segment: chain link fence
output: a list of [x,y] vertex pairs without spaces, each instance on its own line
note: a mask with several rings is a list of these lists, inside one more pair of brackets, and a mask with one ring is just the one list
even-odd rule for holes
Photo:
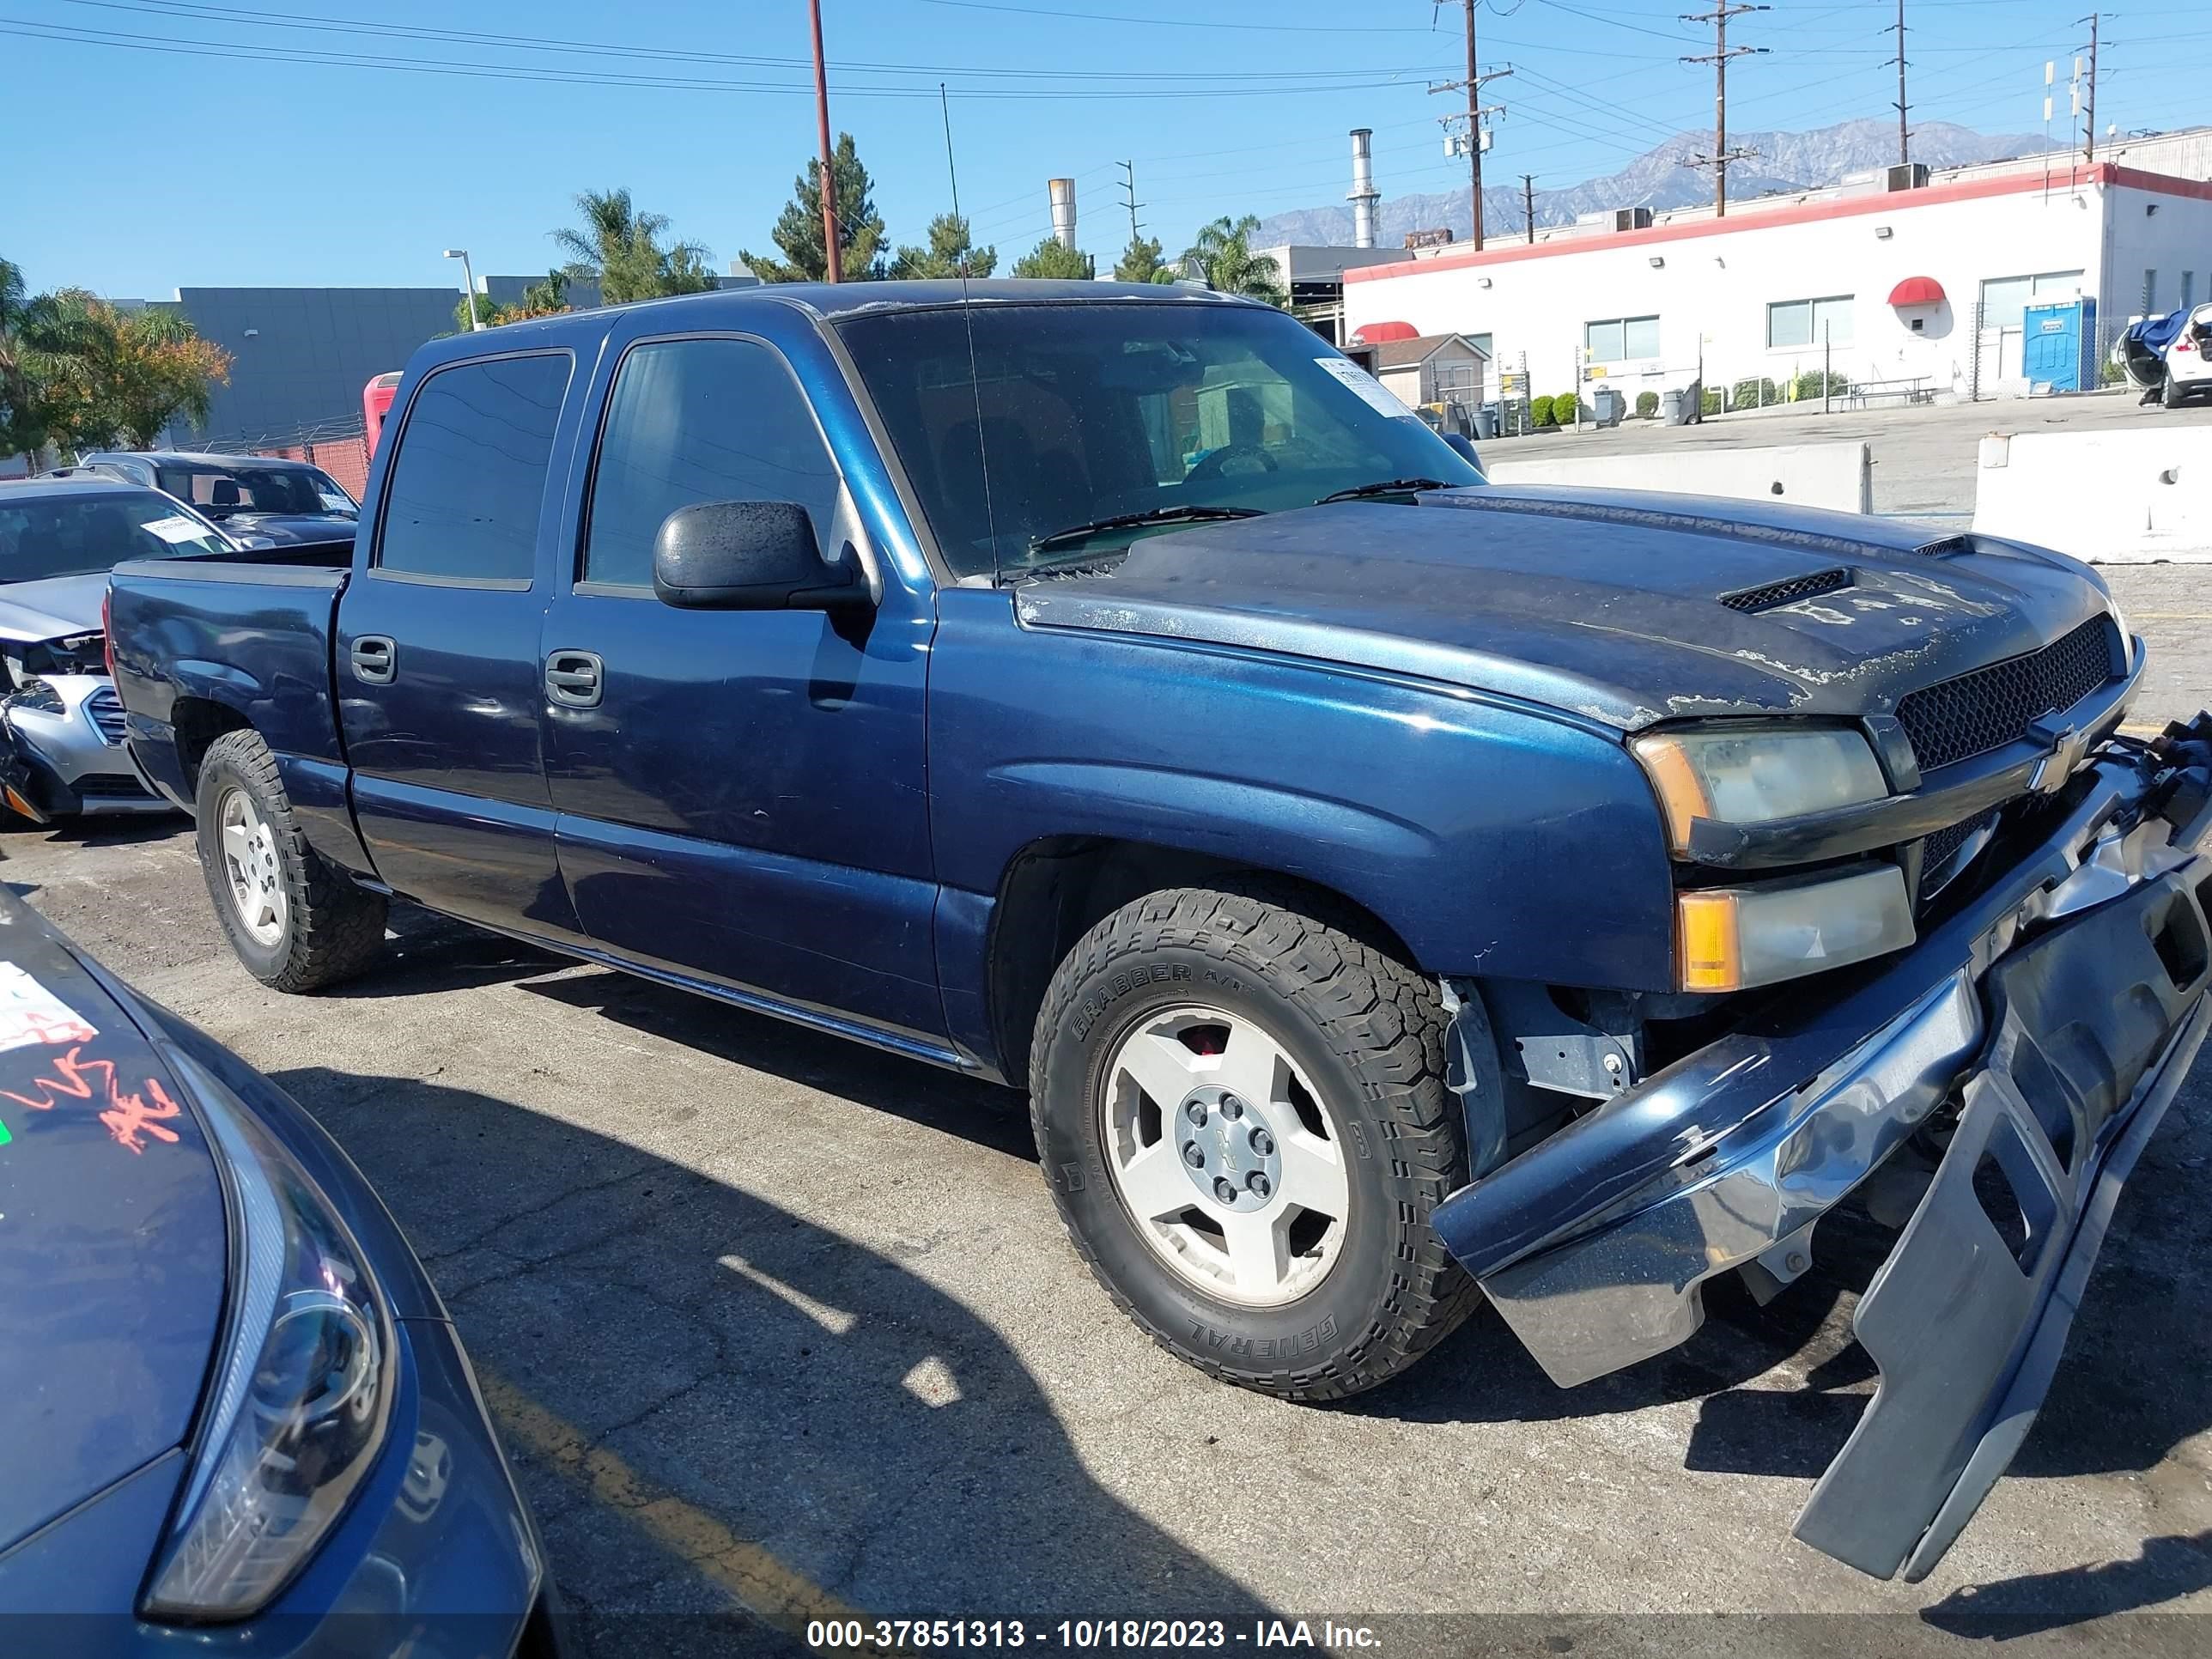
[[321,468],[358,501],[365,491],[370,453],[362,416],[355,415],[281,431],[212,436],[194,441],[199,447],[215,453],[248,454],[304,461]]

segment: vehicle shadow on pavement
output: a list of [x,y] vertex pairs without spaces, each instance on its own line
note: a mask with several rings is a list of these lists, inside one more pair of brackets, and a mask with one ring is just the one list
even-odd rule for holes
[[2147,1539],[2139,1555],[2130,1559],[2015,1577],[1985,1585],[1962,1587],[1920,1613],[1923,1622],[1956,1636],[2000,1640],[2014,1639],[2070,1626],[2087,1620],[2130,1612],[2212,1587],[2212,1529],[2187,1535],[2167,1535]]
[[995,1152],[1034,1162],[1036,1151],[1025,1094],[763,1015],[757,1015],[611,969],[552,977],[520,988],[536,995],[751,1069],[768,1073],[958,1137]]
[[385,950],[374,966],[359,977],[319,993],[332,999],[382,999],[415,996],[495,984],[572,967],[574,960],[488,930],[396,901],[388,912]]
[[476,1364],[547,1541],[552,1571],[593,1654],[789,1651],[810,1619],[845,1615],[1258,1617],[1267,1611],[1249,1592],[1102,1489],[1087,1472],[1035,1378],[988,1324],[901,1262],[732,1185],[512,1101],[431,1082],[313,1068],[276,1073],[276,1079],[333,1130],[385,1196],[432,1269]]

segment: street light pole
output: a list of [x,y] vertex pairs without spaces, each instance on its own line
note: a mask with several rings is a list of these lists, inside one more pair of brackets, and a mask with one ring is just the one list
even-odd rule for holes
[[467,312],[471,331],[479,331],[483,327],[475,303],[476,293],[469,253],[465,249],[447,249],[441,256],[448,259],[459,259],[463,266]]

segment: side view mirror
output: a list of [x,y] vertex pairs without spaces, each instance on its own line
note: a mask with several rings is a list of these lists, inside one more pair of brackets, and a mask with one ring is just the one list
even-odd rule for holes
[[1470,438],[1462,433],[1453,432],[1443,434],[1443,442],[1471,465],[1480,470],[1480,462],[1475,445]]
[[659,600],[677,608],[761,611],[789,610],[836,611],[870,604],[867,586],[855,580],[854,570],[823,563],[807,510],[793,501],[707,501],[679,508],[664,520],[654,545],[653,587]]

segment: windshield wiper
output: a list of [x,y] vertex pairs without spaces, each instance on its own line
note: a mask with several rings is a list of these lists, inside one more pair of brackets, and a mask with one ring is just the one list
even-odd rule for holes
[[1179,523],[1242,519],[1261,515],[1261,509],[1188,504],[1105,517],[1063,528],[1032,539],[1029,550],[1032,555],[1061,546],[1079,543],[1096,535],[1119,529]]
[[1443,481],[1426,477],[1410,477],[1376,481],[1353,486],[1326,495],[1316,501],[1317,505],[1391,495],[1451,488]]

